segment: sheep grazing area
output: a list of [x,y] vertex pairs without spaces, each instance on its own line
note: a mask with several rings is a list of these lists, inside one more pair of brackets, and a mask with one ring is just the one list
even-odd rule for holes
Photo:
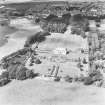
[[[34,25],[30,22],[27,20],[23,20],[27,22],[26,23],[25,25],[21,23],[17,22],[17,26],[13,21],[10,25],[18,30],[16,31],[6,35],[9,37],[7,43],[0,47],[0,55],[1,63],[0,61],[1,66],[0,75],[0,105],[24,105],[22,104],[29,105],[78,105],[85,105],[105,105],[105,99],[104,101],[105,93],[104,89],[105,90],[101,85],[103,79],[101,74],[99,73],[94,73],[91,75],[88,74],[88,51],[87,53],[88,45],[87,38],[83,38],[80,36],[75,34],[71,34],[69,26],[68,29],[64,34],[60,33],[50,33],[50,34],[46,32],[46,34],[44,40],[43,39],[41,35],[45,34],[42,30],[38,25]],[[42,39],[35,41],[30,42],[30,38],[31,36],[39,34]],[[97,88],[95,84],[97,81],[101,81]],[[37,37],[33,37],[35,38],[37,39]],[[85,50],[87,51],[83,51],[83,49]],[[1,34],[0,35],[3,37]]]
[[20,82],[22,81],[19,81],[15,80],[6,86],[5,87],[1,87],[0,92],[0,104],[3,105],[24,105],[22,104],[29,105],[37,105],[35,104],[42,105],[47,105],[51,104],[62,105],[77,105],[77,101],[78,103],[78,105],[84,105],[85,102],[85,105],[103,105],[105,104],[104,95],[105,97],[105,92],[103,88],[101,88],[90,86],[84,86],[81,84],[73,83],[57,82],[58,83],[51,81],[46,81],[34,79],[30,80]]

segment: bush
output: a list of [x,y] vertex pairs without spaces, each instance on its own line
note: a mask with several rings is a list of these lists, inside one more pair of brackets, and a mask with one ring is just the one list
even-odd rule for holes
[[78,29],[75,30],[77,35],[81,35],[81,31]]
[[103,80],[99,81],[94,82],[94,85],[98,87],[103,87],[103,82],[104,84]]
[[71,34],[75,34],[75,31],[73,30],[71,30]]
[[93,81],[91,77],[85,77],[84,80],[84,85],[89,85],[93,84]]
[[34,72],[32,71],[34,70],[27,70],[26,73],[26,77],[29,78],[34,78],[35,76]]
[[24,47],[30,47],[30,44],[26,41],[24,45]]
[[3,79],[1,80],[0,81],[0,87],[1,87],[9,83],[10,82],[12,81],[8,79]]
[[33,63],[30,63],[29,66],[33,66]]
[[39,73],[34,73],[34,77],[36,77],[40,75]]
[[35,62],[35,64],[41,64],[42,62],[41,63],[40,59],[36,59]]
[[84,82],[84,81],[86,77],[85,78],[83,74],[81,74],[79,78],[78,76],[78,81],[83,82]]
[[9,66],[7,62],[6,62],[2,65],[3,69],[7,69]]
[[86,32],[81,32],[81,37],[85,39],[87,37],[85,33]]
[[90,85],[96,82],[104,80],[103,79],[103,78],[102,74],[98,71],[93,71],[93,72],[89,74],[89,76],[84,78],[84,84],[86,85]]
[[99,81],[103,79],[103,78],[102,74],[98,71],[96,71],[96,72],[91,74],[91,76],[94,82],[95,81]]
[[6,71],[5,72],[4,71],[0,77],[0,79],[8,79],[9,77],[9,73],[10,72]]
[[102,80],[103,78],[102,74],[100,73],[101,72],[96,70],[89,74],[89,76],[95,81]]
[[87,26],[85,30],[83,31],[88,32],[91,31],[89,30],[91,29]]
[[84,82],[86,77],[83,77],[85,76],[81,74],[78,78],[78,76],[76,76],[72,79],[76,82]]
[[77,65],[78,68],[82,68],[83,66],[79,61]]
[[100,24],[96,24],[96,27],[100,27]]
[[56,77],[54,80],[54,81],[59,82],[61,78],[60,77]]
[[40,21],[40,19],[38,17],[36,20],[35,18],[35,23],[39,23]]
[[87,62],[85,58],[84,58],[82,62],[84,63],[82,64],[87,64]]
[[71,34],[75,34],[80,35],[81,34],[81,30],[75,26],[74,25],[71,29]]
[[67,29],[66,27],[63,29],[62,29],[61,33],[65,33]]
[[68,75],[65,77],[64,78],[66,82],[72,82],[73,78]]
[[73,78],[75,82],[79,81],[79,78],[77,77],[75,77]]
[[[40,42],[38,43],[45,41],[46,39],[46,37],[40,34],[44,33],[42,32],[38,32],[34,35],[29,37],[28,38],[26,42],[26,45],[31,45],[37,42]],[[47,36],[47,35],[46,34],[46,36]]]

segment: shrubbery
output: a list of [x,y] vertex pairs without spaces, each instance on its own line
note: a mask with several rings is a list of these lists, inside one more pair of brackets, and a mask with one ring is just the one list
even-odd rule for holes
[[9,73],[7,71],[3,72],[0,76],[0,86],[3,86],[7,84],[11,81],[9,78]]
[[41,63],[40,59],[36,59],[35,62],[35,64],[41,64],[42,62]]
[[101,71],[95,71],[97,70],[93,71],[94,72],[90,73],[88,77],[85,77],[84,82],[85,85],[90,85],[97,81],[99,81],[103,80],[103,77],[101,73],[99,72]]
[[8,70],[8,71],[3,72],[1,76],[0,74],[0,81],[2,86],[3,84],[8,83],[6,81],[10,82],[9,81],[9,80],[14,79],[20,80],[24,80],[30,78],[34,78],[34,77],[39,75],[40,74],[36,74],[32,71],[34,70],[30,70],[25,67],[21,64],[13,64],[15,65],[11,65],[11,66]]
[[26,77],[29,78],[35,78],[33,77],[38,76],[38,74],[36,74],[32,71],[34,70],[27,70],[26,73]]
[[96,71],[98,70],[94,71],[88,75],[94,80],[92,81],[99,81],[103,79],[103,77],[101,73],[99,72],[101,71]]
[[56,77],[54,80],[54,81],[59,82],[61,78],[60,77]]
[[40,43],[46,40],[46,36],[50,34],[51,33],[45,32],[47,33],[43,32],[39,32],[34,35],[29,37],[28,38],[25,43],[24,47],[29,47],[33,44],[38,43]]
[[87,76],[82,75],[78,77],[79,76],[74,77],[74,78],[69,76],[68,74],[65,78],[64,76],[64,80],[71,83],[73,81],[77,82],[81,82],[85,85],[93,85],[97,83],[98,85],[96,86],[102,86],[103,84],[103,78],[102,74],[98,71],[94,71]]
[[9,83],[10,82],[12,81],[8,79],[3,79],[1,80],[0,81],[0,87],[1,87]]
[[9,72],[6,71],[1,74],[3,75],[0,75],[0,79],[8,79],[9,77]]
[[82,62],[84,63],[82,64],[87,64],[88,63],[85,58],[84,58]]
[[85,77],[84,80],[84,85],[89,85],[93,84],[94,81],[93,81],[91,77]]
[[68,75],[64,77],[64,80],[67,82],[72,82],[73,78]]

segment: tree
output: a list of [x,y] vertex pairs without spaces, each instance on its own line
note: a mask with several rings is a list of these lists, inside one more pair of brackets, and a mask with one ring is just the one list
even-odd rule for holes
[[[23,80],[27,79],[26,75],[26,71],[29,70],[27,68],[21,65],[20,66],[16,72],[16,79],[19,80]],[[20,69],[19,70],[19,68],[20,68]]]
[[84,31],[88,31],[89,30],[88,27],[89,23],[87,18],[84,18],[81,14],[77,14],[77,15],[72,16],[70,20],[70,23],[72,27],[75,27],[80,28]]
[[73,80],[73,78],[68,75],[64,77],[65,81],[68,82],[72,82]]
[[38,44],[44,41],[45,41],[46,37],[44,37],[50,34],[46,32],[47,33],[43,32],[39,32],[35,34],[35,35],[28,37],[27,42],[26,40],[25,46],[31,46],[31,45],[36,43],[36,48],[38,45]]
[[34,71],[32,70],[27,70],[26,73],[26,77],[29,78],[34,78],[35,76]]
[[36,59],[35,62],[35,64],[41,64],[41,63],[40,59]]
[[83,60],[83,64],[87,64],[87,62],[85,58]]
[[0,87],[1,87],[9,83],[10,82],[12,81],[8,79],[3,79],[1,80],[0,81]]
[[84,80],[84,85],[89,85],[93,84],[94,81],[93,81],[91,77],[85,77]]
[[10,72],[6,71],[4,72],[0,75],[0,79],[8,79],[9,77],[9,73]]
[[48,21],[50,21],[55,18],[58,18],[58,16],[51,14],[45,19]]
[[27,45],[29,47],[33,46],[32,45],[36,43],[36,47],[30,52],[30,54],[29,58],[33,56],[34,52],[36,49],[37,48],[38,48],[39,43],[40,43],[46,40],[46,36],[51,34],[48,32],[40,32],[42,31],[39,32],[34,35],[29,37],[26,42],[25,45]]
[[17,64],[11,64],[9,68],[8,69],[9,75],[9,79],[16,79],[16,72],[18,68],[19,65]]
[[71,14],[69,13],[62,15],[62,19],[64,19],[64,22],[68,25],[69,25],[70,17],[71,19]]

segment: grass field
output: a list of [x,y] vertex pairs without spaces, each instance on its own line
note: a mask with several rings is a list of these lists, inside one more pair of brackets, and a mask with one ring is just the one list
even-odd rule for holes
[[81,84],[74,83],[72,84],[62,82],[58,83],[53,82],[49,81],[46,81],[34,79],[33,80],[29,80],[21,82],[22,81],[14,81],[6,86],[2,88],[0,88],[0,105],[35,105],[105,105],[105,99],[104,101],[105,94],[105,90],[102,88],[98,88],[90,86],[84,86]]

